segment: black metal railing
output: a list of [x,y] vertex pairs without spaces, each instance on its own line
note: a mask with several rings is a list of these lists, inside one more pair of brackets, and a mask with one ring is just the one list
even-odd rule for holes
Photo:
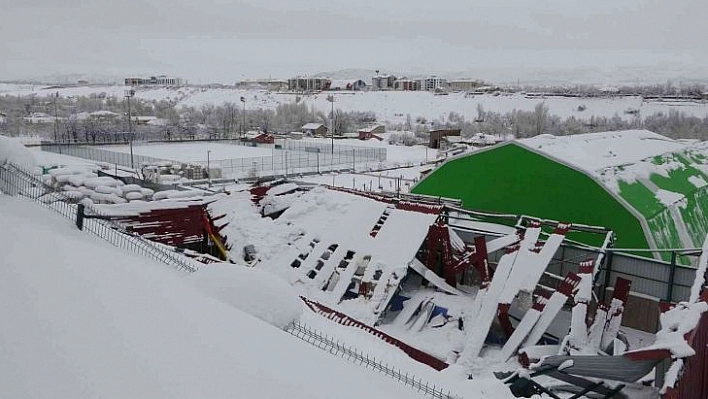
[[460,398],[460,396],[454,395],[449,391],[407,373],[402,372],[400,369],[381,362],[374,357],[364,353],[356,349],[341,343],[333,337],[328,336],[299,322],[295,322],[285,330],[292,335],[316,347],[336,356],[339,356],[351,362],[362,365],[366,367],[386,375],[426,395],[440,399],[453,399]]
[[[95,217],[83,220],[83,229],[107,241],[115,246],[147,257],[162,263],[173,266],[180,270],[191,272],[197,271],[197,264],[192,260],[164,245],[150,241],[127,231],[121,226],[100,213],[93,207],[87,206],[87,213]],[[77,220],[77,208],[76,199],[45,184],[39,176],[12,164],[0,165],[0,191],[8,195],[21,196],[33,200],[71,220]]]

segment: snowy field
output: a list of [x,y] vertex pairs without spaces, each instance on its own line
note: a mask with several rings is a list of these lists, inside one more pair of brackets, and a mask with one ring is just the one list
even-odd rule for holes
[[[228,102],[240,105],[240,97],[246,98],[246,109],[275,109],[279,104],[290,103],[298,100],[325,113],[329,112],[331,105],[327,100],[327,95],[334,94],[336,108],[346,111],[370,111],[375,113],[378,121],[392,124],[405,123],[407,114],[413,118],[422,117],[429,120],[446,118],[451,111],[460,114],[470,121],[477,117],[477,106],[481,105],[485,111],[505,113],[514,110],[532,111],[536,105],[542,102],[549,108],[549,113],[564,118],[572,116],[586,120],[593,116],[611,117],[615,115],[628,119],[633,117],[624,112],[628,110],[638,110],[642,116],[675,109],[700,118],[708,115],[708,102],[644,101],[639,97],[598,98],[530,97],[520,93],[509,95],[494,95],[490,94],[469,96],[464,93],[451,93],[447,95],[435,95],[429,92],[326,92],[308,95],[270,92],[262,90],[230,89],[212,89],[191,87],[173,88],[139,88],[135,96],[147,100],[170,100],[181,106],[201,107],[206,104],[222,104]],[[102,93],[109,97],[122,98],[125,88],[121,86],[92,86],[51,89],[40,86],[2,84],[0,88],[0,94],[48,96],[57,92],[63,97],[96,95]],[[585,111],[579,111],[578,106],[585,106]]]
[[[220,143],[216,142],[196,142],[194,143],[168,143],[137,145],[133,146],[133,154],[154,157],[186,162],[207,162],[207,151],[211,160],[246,158],[272,156],[272,149],[257,147],[252,147]],[[104,149],[117,152],[126,153],[130,152],[130,146],[109,146]]]

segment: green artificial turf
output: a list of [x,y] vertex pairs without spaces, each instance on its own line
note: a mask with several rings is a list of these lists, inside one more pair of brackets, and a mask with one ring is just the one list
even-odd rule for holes
[[[540,155],[514,143],[510,143],[447,162],[413,188],[412,193],[461,199],[467,209],[526,215],[567,222],[603,226],[613,229],[617,235],[616,247],[629,248],[649,248],[639,221],[611,195],[593,179],[578,171]],[[602,239],[596,234],[576,234],[571,238],[597,246]]]

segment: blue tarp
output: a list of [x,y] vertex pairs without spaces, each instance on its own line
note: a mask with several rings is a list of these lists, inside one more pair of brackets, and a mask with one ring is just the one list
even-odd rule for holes
[[402,303],[411,298],[401,295],[397,294],[392,297],[392,298],[390,302],[390,311],[398,311],[402,310],[404,306]]

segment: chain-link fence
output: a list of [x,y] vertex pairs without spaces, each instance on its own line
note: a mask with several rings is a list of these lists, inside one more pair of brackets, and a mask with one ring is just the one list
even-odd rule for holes
[[[127,231],[121,226],[91,207],[87,207],[87,217],[83,223],[83,229],[107,241],[115,246],[147,257],[162,263],[176,267],[180,270],[192,272],[197,270],[197,263],[168,247],[145,239]],[[44,184],[39,176],[14,165],[8,164],[0,167],[0,191],[5,194],[15,196],[21,196],[35,201],[55,211],[68,219],[77,220],[77,207],[76,200],[65,193],[54,189]]]
[[[270,156],[205,160],[187,162],[141,155],[119,152],[90,146],[43,143],[41,147],[43,151],[58,153],[109,164],[138,168],[144,165],[174,164],[173,165],[185,164],[200,165],[205,171],[207,167],[213,171],[211,175],[230,178],[259,177],[281,175],[292,175],[371,167],[380,167],[386,159],[386,149],[373,147],[340,145],[285,140],[282,144],[261,145],[271,149]],[[219,143],[247,146],[254,146],[256,144],[238,141],[219,141]],[[161,143],[139,144],[135,143],[133,148],[163,144]]]
[[349,346],[346,346],[332,337],[330,337],[299,322],[295,322],[288,327],[287,332],[296,337],[308,343],[332,354],[343,358],[354,363],[362,365],[384,374],[416,390],[434,398],[443,399],[455,399],[460,397],[455,395],[448,390],[444,390],[437,386],[407,373],[403,373],[401,370],[378,361],[377,359]]
[[134,154],[131,161],[131,157],[130,153],[126,153],[88,146],[46,143],[41,143],[41,151],[57,153],[82,158],[88,160],[114,165],[118,165],[126,167],[133,167],[138,168],[144,164],[158,164],[166,162],[169,163],[180,163],[176,161],[162,158],[159,158]]

